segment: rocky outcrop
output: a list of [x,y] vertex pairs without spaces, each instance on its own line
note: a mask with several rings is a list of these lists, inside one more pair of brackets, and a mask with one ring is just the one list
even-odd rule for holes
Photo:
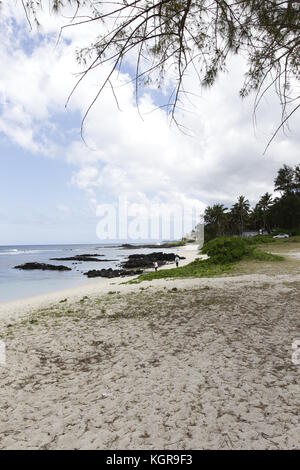
[[89,254],[83,254],[81,255],[76,255],[71,257],[55,258],[51,258],[51,260],[60,261],[78,261],[83,262],[81,261],[88,262],[105,262],[116,261],[118,260],[102,259],[97,258],[100,256],[104,256],[105,255]]
[[93,270],[87,271],[89,272],[83,273],[89,278],[101,277],[110,278],[121,277],[137,275],[142,274],[143,270],[132,270],[120,269],[116,269],[108,268],[110,269]]
[[[154,252],[147,254],[134,254],[129,256],[127,261],[122,263],[122,267],[127,269],[140,268],[153,268],[154,262],[157,262],[159,266],[161,266],[169,262],[174,262],[175,258],[177,255],[173,253]],[[178,257],[181,259],[186,259],[183,257]]]
[[61,265],[54,265],[43,263],[33,262],[29,262],[24,264],[15,266],[14,268],[16,269],[27,270],[39,270],[64,271],[71,271],[71,268]]
[[126,249],[141,249],[146,248],[153,249],[172,248],[184,245],[184,243],[180,241],[176,242],[176,241],[172,242],[166,242],[159,244],[141,244],[137,245],[131,244],[123,244],[122,243],[121,248]]

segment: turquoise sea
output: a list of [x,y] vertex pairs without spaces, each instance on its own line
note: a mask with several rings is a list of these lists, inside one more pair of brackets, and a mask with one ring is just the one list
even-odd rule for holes
[[[98,244],[76,245],[35,245],[13,246],[0,246],[0,303],[8,301],[60,290],[93,281],[82,274],[91,269],[116,268],[130,255],[137,251],[130,249],[125,249],[118,245],[104,245]],[[35,270],[29,271],[14,269],[14,266],[28,262],[39,262],[53,264],[62,264],[73,269],[65,272]],[[61,258],[74,256],[81,254],[98,254],[103,261],[99,262],[54,261],[50,260],[57,257]],[[160,250],[158,245],[158,250],[148,249],[138,249],[137,253],[146,253],[156,251],[175,251],[171,249]]]

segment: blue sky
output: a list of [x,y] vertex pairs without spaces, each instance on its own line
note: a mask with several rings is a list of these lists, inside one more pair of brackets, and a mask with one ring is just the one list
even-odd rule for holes
[[146,207],[156,204],[176,204],[203,211],[206,205],[217,202],[230,206],[240,194],[245,194],[253,205],[265,191],[272,192],[274,178],[279,167],[284,163],[293,165],[299,163],[299,116],[291,122],[291,135],[280,134],[266,156],[262,156],[265,145],[275,129],[279,118],[279,109],[276,98],[271,95],[264,100],[258,113],[258,127],[254,130],[252,118],[253,98],[242,101],[238,94],[244,64],[239,58],[231,59],[230,73],[222,75],[212,90],[200,91],[197,78],[189,74],[185,88],[195,93],[192,104],[186,99],[178,116],[181,123],[189,128],[193,137],[184,136],[175,126],[170,126],[164,110],[150,111],[163,101],[162,91],[153,88],[141,90],[140,109],[143,116],[143,121],[137,112],[133,85],[124,85],[130,78],[131,64],[113,79],[122,112],[118,110],[110,89],[106,89],[90,113],[84,128],[86,146],[80,136],[81,120],[105,75],[105,68],[95,71],[80,86],[65,109],[66,100],[80,69],[75,59],[75,50],[94,38],[96,30],[71,28],[66,30],[59,46],[55,47],[58,31],[64,20],[60,17],[43,13],[41,21],[43,27],[39,33],[29,30],[20,2],[13,6],[8,3],[3,6],[0,22],[0,60],[2,65],[0,79],[0,244],[93,243],[99,241],[96,232],[101,204],[116,204],[120,196],[127,198],[133,208],[140,204]]
[[71,243],[97,242],[95,227],[97,220],[95,214],[91,211],[87,210],[84,195],[76,186],[67,183],[72,179],[72,167],[60,159],[51,159],[22,150],[17,146],[1,140],[0,147],[1,161],[0,184],[1,215],[0,226],[0,244],[26,244]]

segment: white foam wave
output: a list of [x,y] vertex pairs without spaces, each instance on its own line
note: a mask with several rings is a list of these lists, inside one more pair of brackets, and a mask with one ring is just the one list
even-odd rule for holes
[[12,250],[4,251],[0,251],[0,255],[14,255],[31,254],[44,253],[48,252],[52,252],[63,251],[61,250],[54,249],[36,250],[26,250],[10,249]]

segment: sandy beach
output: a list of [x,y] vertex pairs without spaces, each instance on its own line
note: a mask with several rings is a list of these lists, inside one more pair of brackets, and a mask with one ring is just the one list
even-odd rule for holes
[[29,302],[27,313],[20,317],[22,310],[10,310],[11,315],[1,316],[0,333],[6,344],[7,364],[0,367],[1,386],[0,395],[0,449],[294,449],[300,447],[299,403],[299,366],[292,363],[292,342],[300,336],[300,271],[290,274],[253,274],[204,279],[159,280],[130,285],[117,282],[97,283],[69,298],[61,293],[55,298],[44,300],[44,304]]
[[[105,278],[100,278],[85,280],[82,285],[49,293],[16,300],[17,301],[0,302],[0,319],[10,318],[14,318],[26,315],[35,309],[48,306],[56,303],[67,298],[70,302],[76,302],[86,295],[93,296],[104,294],[117,288],[119,291],[128,292],[132,290],[132,287],[126,283],[137,276],[114,278],[113,279]],[[181,257],[185,258],[180,261],[180,266],[183,266],[193,261],[198,257],[205,258],[205,255],[199,255],[199,248],[197,244],[191,244],[172,249],[172,251]],[[169,269],[174,267],[176,263],[171,263],[163,266],[163,269]]]
[[[299,157],[300,99],[300,1],[249,2],[167,1],[108,2],[79,0],[0,0],[0,157],[0,450],[107,450],[101,463],[133,467],[153,465],[192,465],[213,455],[191,450],[300,450],[300,161]],[[136,460],[134,450],[149,450]]]

